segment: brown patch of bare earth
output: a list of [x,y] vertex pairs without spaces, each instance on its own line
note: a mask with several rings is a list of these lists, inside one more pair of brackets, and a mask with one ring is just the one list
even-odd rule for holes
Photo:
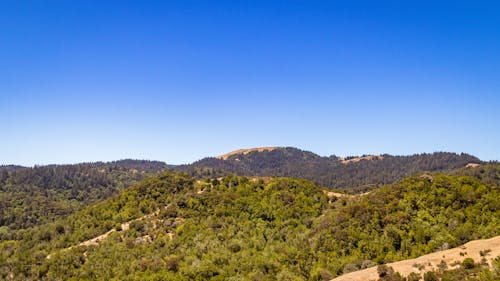
[[342,164],[346,164],[355,163],[364,160],[370,161],[375,160],[381,160],[385,157],[378,155],[369,155],[367,156],[362,157],[358,157],[347,159],[341,158],[340,160]]
[[226,154],[215,157],[223,160],[227,160],[230,156],[234,155],[243,154],[247,154],[253,152],[265,152],[272,151],[278,148],[279,147],[262,147],[258,148],[242,149],[241,149],[230,152]]
[[[387,264],[387,265],[392,267],[395,271],[400,273],[404,276],[408,276],[412,272],[423,274],[425,272],[432,270],[436,270],[438,265],[443,261],[448,265],[448,268],[453,268],[452,264],[461,262],[466,258],[471,258],[478,262],[483,258],[480,253],[480,251],[491,250],[488,254],[484,256],[490,266],[493,259],[500,255],[500,235],[489,239],[471,241],[459,247],[454,248],[425,255],[420,257]],[[378,280],[377,266],[370,268],[345,274],[334,279],[331,281],[361,281]]]
[[[118,231],[117,229],[112,229],[107,232],[103,234],[82,242],[76,245],[66,248],[60,250],[65,251],[71,249],[75,247],[88,246],[97,246],[103,241],[108,238],[111,233]],[[143,216],[137,219],[132,220],[121,224],[121,231],[126,231],[130,229],[130,225],[133,221],[144,220],[148,221],[153,223],[153,228],[160,221],[154,217],[159,215],[160,211],[159,209],[154,212]],[[151,238],[147,234],[144,238],[144,242],[151,242]],[[182,218],[176,218],[176,221],[182,222],[185,220]],[[171,240],[174,235],[173,233],[168,233]],[[45,259],[50,259],[53,254],[49,254]]]
[[328,191],[324,191],[324,193],[328,196],[326,197],[333,198],[333,197],[340,198],[352,198],[362,196],[364,196],[370,193],[371,192],[367,192],[359,194],[355,194],[355,195],[343,193]]

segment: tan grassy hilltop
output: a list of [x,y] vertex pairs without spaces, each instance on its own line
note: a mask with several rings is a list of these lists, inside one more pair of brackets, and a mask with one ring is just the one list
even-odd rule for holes
[[272,151],[278,149],[278,147],[257,147],[259,148],[240,149],[221,155],[216,157],[216,158],[224,160],[226,160],[231,156],[241,154],[247,154],[253,152],[267,152]]
[[350,158],[351,159],[341,158],[340,160],[342,164],[356,163],[357,162],[364,160],[370,161],[373,160],[382,160],[384,157],[380,155],[367,155],[369,156],[365,156]]

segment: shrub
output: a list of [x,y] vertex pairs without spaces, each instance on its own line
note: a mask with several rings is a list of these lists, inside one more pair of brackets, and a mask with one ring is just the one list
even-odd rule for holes
[[439,279],[436,274],[435,272],[429,271],[424,274],[424,281],[438,281]]
[[167,257],[166,256],[165,261],[167,269],[173,271],[177,271],[179,266],[179,263],[181,259],[179,256],[175,255],[171,255]]
[[408,281],[417,281],[421,280],[421,275],[414,272],[413,272],[409,274],[407,278]]
[[241,246],[239,244],[235,243],[233,245],[232,243],[229,247],[230,250],[234,253],[239,252],[241,250]]
[[482,250],[479,252],[481,257],[484,257],[488,255],[492,250],[490,249],[484,249],[486,250]]
[[378,275],[382,278],[393,274],[394,272],[393,268],[389,266],[385,265],[379,265],[377,268]]
[[473,259],[471,258],[467,258],[462,261],[462,267],[465,269],[471,269],[475,267],[475,263]]

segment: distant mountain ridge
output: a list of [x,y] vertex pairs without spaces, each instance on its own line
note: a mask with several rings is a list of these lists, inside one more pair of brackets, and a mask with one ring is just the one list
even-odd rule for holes
[[378,186],[395,182],[406,176],[423,172],[433,172],[446,171],[482,163],[480,159],[471,155],[445,152],[425,153],[406,156],[394,156],[389,154],[352,156],[343,158],[335,155],[327,156],[321,156],[312,152],[292,147],[261,147],[257,148],[240,149],[215,157],[207,157],[189,164],[179,165],[170,165],[164,162],[158,161],[125,159],[111,162],[97,162],[68,165],[56,165],[36,166],[32,168],[13,165],[0,166],[0,179],[6,177],[6,173],[14,173],[21,177],[31,175],[34,171],[55,170],[43,178],[48,180],[51,174],[57,173],[58,170],[101,169],[125,170],[132,173],[138,171],[152,173],[167,170],[187,172],[196,178],[219,177],[231,174],[246,176],[278,176],[308,179],[328,188],[354,192],[363,192]]
[[17,165],[0,165],[0,171],[5,171],[7,172],[14,171],[22,169],[26,168],[25,167]]
[[158,171],[170,168],[174,166],[161,161],[148,160],[126,159],[121,160],[106,162],[99,161],[97,162],[88,162],[73,164],[59,164],[37,165],[33,167],[29,167],[17,165],[0,165],[0,171],[5,171],[9,172],[14,171],[33,168],[34,169],[44,167],[60,167],[58,168],[65,167],[77,166],[82,167],[109,167],[129,169],[133,169],[151,171]]
[[265,147],[259,148],[237,150],[217,157],[208,157],[187,165],[175,166],[174,170],[188,172],[195,177],[213,177],[233,174],[247,176],[278,176],[308,179],[328,188],[362,192],[377,186],[391,183],[401,179],[406,176],[427,171],[431,172],[442,171],[460,168],[472,163],[482,163],[478,158],[468,154],[460,154],[445,152],[426,153],[407,156],[379,155],[363,155],[359,157],[352,157],[342,158],[334,155],[330,156],[321,156],[311,152],[302,150],[292,147]]

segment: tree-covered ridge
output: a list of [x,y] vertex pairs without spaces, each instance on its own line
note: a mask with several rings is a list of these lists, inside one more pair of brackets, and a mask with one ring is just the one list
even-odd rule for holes
[[225,159],[213,158],[206,158],[189,165],[182,165],[174,168],[178,170],[185,171],[196,177],[215,177],[233,174],[248,176],[278,176],[308,179],[328,188],[359,192],[364,192],[378,186],[395,182],[407,176],[426,171],[432,172],[449,170],[463,167],[470,163],[481,163],[479,159],[470,155],[441,152],[429,154],[419,154],[408,156],[401,156],[383,155],[358,161],[346,161],[334,155],[327,157],[322,157],[311,152],[299,150],[295,148],[288,147],[241,154],[233,154]]
[[490,162],[488,163],[484,163],[480,165],[472,167],[466,167],[452,171],[451,170],[451,174],[456,175],[466,176],[470,176],[478,179],[485,183],[494,185],[500,183],[500,163],[496,162]]
[[49,222],[75,212],[90,204],[103,200],[123,189],[159,171],[166,169],[166,165],[160,162],[128,160],[106,163],[94,163],[70,165],[59,165],[37,166],[32,168],[0,169],[0,227],[4,226],[15,229],[31,227],[38,224]]
[[[500,195],[498,185],[494,186],[485,184],[469,177],[460,177],[444,175],[422,175],[408,178],[397,184],[383,187],[375,192],[347,203],[345,207],[337,210],[330,210],[320,221],[315,230],[323,241],[336,240],[334,244],[318,244],[318,251],[341,253],[337,255],[325,257],[329,266],[336,265],[337,272],[357,270],[363,267],[362,260],[371,260],[377,263],[385,263],[415,257],[438,250],[455,247],[473,239],[496,236],[500,233]],[[346,264],[341,262],[343,256],[348,257],[354,254],[359,257]]]
[[[105,201],[91,206],[60,221],[32,229],[2,234],[0,240],[0,270],[6,280],[11,273],[16,279],[75,280],[237,280],[325,280],[343,273],[376,264],[414,257],[448,247],[452,247],[474,239],[500,235],[500,196],[498,183],[488,184],[471,177],[428,174],[407,178],[399,183],[378,189],[368,195],[349,198],[328,198],[323,189],[305,180],[279,178],[263,180],[232,176],[200,182],[184,174],[169,173],[147,179]],[[117,229],[96,245],[67,248],[111,230]],[[119,224],[127,222],[127,229]]]
[[188,171],[197,178],[220,177],[230,173],[253,176],[283,176],[309,179],[327,187],[333,187],[351,191],[363,191],[382,184],[391,183],[406,175],[428,170],[433,171],[461,167],[470,162],[479,162],[477,158],[467,155],[460,155],[449,153],[426,154],[402,157],[386,155],[371,161],[364,160],[345,164],[337,156],[321,157],[313,153],[292,148],[280,148],[256,152],[244,154],[233,154],[225,160],[214,158],[206,158],[190,165],[174,166],[157,161],[137,160],[129,159],[105,163],[101,162],[70,165],[52,165],[29,168],[14,165],[0,167],[0,227],[5,226],[16,229],[30,227],[66,216],[88,205],[107,198],[127,186],[159,171],[170,169]]
[[26,168],[25,167],[17,165],[0,165],[0,172],[3,171],[10,172],[8,171],[13,171],[18,170]]

